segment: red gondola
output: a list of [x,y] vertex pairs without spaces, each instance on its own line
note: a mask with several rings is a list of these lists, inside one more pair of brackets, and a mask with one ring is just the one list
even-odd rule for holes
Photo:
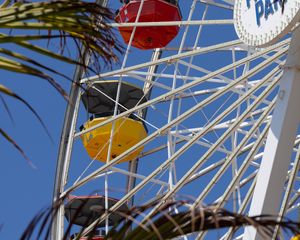
[[102,240],[106,239],[102,236],[95,236],[91,238],[87,237],[81,237],[80,240],[89,240],[87,239],[92,240]]
[[[133,39],[132,46],[136,47],[140,49],[148,49],[161,48],[166,46],[169,42],[175,38],[179,31],[179,26],[143,26],[141,27],[137,27]],[[181,13],[176,1],[156,0],[144,0],[143,6],[138,22],[160,22],[177,21],[181,21]],[[135,22],[139,9],[142,0],[132,0],[122,6],[117,15],[115,20],[120,23],[128,23]],[[134,27],[120,27],[119,30],[125,42],[128,44]]]

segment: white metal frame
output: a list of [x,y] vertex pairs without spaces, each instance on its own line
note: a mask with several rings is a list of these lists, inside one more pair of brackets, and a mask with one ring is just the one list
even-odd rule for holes
[[[300,27],[292,34],[292,39],[285,66],[282,79],[280,83],[280,89],[273,116],[270,130],[268,134],[268,138],[266,143],[265,150],[260,169],[258,173],[257,181],[258,183],[255,188],[249,215],[269,214],[274,215],[278,214],[278,209],[281,203],[282,194],[284,187],[286,175],[291,161],[291,155],[297,132],[300,120],[300,113],[299,108],[300,96],[299,92],[300,86],[300,73],[298,65],[300,61]],[[260,239],[260,237],[255,229],[246,227],[244,239]],[[284,213],[285,206],[281,212]],[[295,176],[291,176],[292,180]]]
[[[98,221],[106,221],[106,231],[108,231],[108,212],[116,210],[124,203],[134,206],[134,198],[151,183],[159,188],[158,193],[150,198],[162,197],[162,201],[155,206],[144,218],[145,223],[164,202],[177,197],[181,190],[199,181],[214,172],[211,182],[199,190],[195,189],[195,195],[190,207],[196,207],[204,201],[208,195],[214,192],[220,180],[227,175],[232,175],[222,194],[214,199],[216,205],[225,208],[228,201],[232,202],[232,210],[241,213],[245,212],[252,198],[255,205],[264,198],[255,184],[270,190],[276,183],[271,180],[272,186],[260,184],[266,180],[265,159],[270,157],[262,152],[269,129],[279,128],[278,110],[276,110],[271,124],[274,105],[279,105],[278,101],[287,98],[288,94],[280,92],[275,103],[275,92],[279,81],[284,84],[288,75],[298,79],[299,66],[294,65],[295,60],[288,59],[285,64],[285,57],[291,40],[287,39],[267,48],[258,50],[244,45],[239,39],[204,47],[198,47],[203,33],[203,26],[208,27],[234,24],[232,19],[208,20],[206,15],[211,6],[231,11],[233,1],[201,0],[191,0],[190,10],[186,20],[178,22],[138,23],[138,17],[135,23],[110,24],[114,27],[135,27],[126,50],[120,69],[102,73],[96,76],[82,78],[82,69],[77,69],[74,79],[82,85],[87,84],[91,86],[98,81],[109,79],[119,79],[119,89],[115,103],[114,115],[109,119],[90,128],[79,132],[76,131],[77,118],[80,112],[80,90],[76,84],[71,89],[71,100],[76,103],[67,108],[58,161],[55,183],[54,200],[64,197],[94,180],[103,182],[104,188],[106,213],[99,217]],[[67,183],[69,167],[71,163],[73,143],[82,135],[109,123],[113,124],[110,140],[114,134],[114,122],[133,113],[144,118],[148,108],[163,118],[163,124],[159,126],[146,119],[145,123],[151,128],[151,132],[147,137],[125,152],[112,160],[108,157],[107,162],[87,175],[83,172],[74,183]],[[136,27],[149,26],[181,25],[183,31],[177,48],[156,49],[149,60],[132,66],[128,66],[128,60],[131,56],[131,45]],[[282,185],[287,184],[287,191],[282,187],[280,193],[285,193],[280,212],[274,209],[280,205],[280,201],[275,202],[271,210],[251,208],[250,214],[266,213],[280,213],[282,216],[300,207],[298,189],[294,189],[293,185],[297,178],[299,159],[290,171],[286,171],[289,165],[287,161],[280,180]],[[118,101],[122,82],[129,77],[141,83],[144,87],[145,94],[151,94],[153,87],[165,91],[160,96],[152,97],[146,102],[119,114],[117,112]],[[126,170],[117,165],[126,155],[143,146],[162,138],[166,139],[165,144],[154,147],[142,153],[139,159],[162,152],[166,155],[161,155],[159,163],[149,173],[139,173],[136,161],[132,161]],[[194,61],[197,57],[226,51],[231,54],[231,63],[216,70],[212,70],[199,65]],[[127,178],[126,192],[116,205],[108,209],[109,185],[111,180],[117,173]],[[195,147],[206,150],[200,157],[194,158],[192,167],[183,174],[177,174],[178,164],[186,152]],[[64,209],[62,205],[53,221],[52,240],[62,239],[64,231]],[[290,124],[289,149],[283,150],[288,154],[299,147],[300,136],[295,137],[297,133],[294,124]],[[186,122],[198,113],[205,119],[206,123],[199,126],[186,126]],[[218,107],[210,117],[203,110],[226,96],[227,100]],[[187,38],[191,27],[198,27],[195,39],[186,47]],[[202,16],[194,20],[198,4],[205,6]],[[187,100],[193,101],[195,105],[185,111],[183,104]],[[234,236],[234,229],[229,229],[222,239],[229,239]],[[216,84],[213,88],[197,89],[205,83]],[[159,106],[167,106],[168,110],[162,114],[158,112]],[[297,123],[294,105],[293,114],[287,118]],[[210,162],[215,153],[225,156]],[[194,238],[203,239],[208,233],[202,232]],[[269,154],[271,144],[269,136],[266,148]],[[88,233],[97,222],[85,229],[84,234]],[[296,33],[292,38],[292,43],[296,41],[299,37]],[[295,79],[293,89],[300,87]],[[238,53],[244,53],[244,57],[238,58]],[[112,141],[106,142],[111,150]],[[264,77],[259,77],[261,71],[264,71]],[[233,102],[229,96],[237,97]],[[270,197],[269,191],[266,195],[265,200]],[[248,169],[252,169],[250,174],[246,174]],[[259,161],[263,156],[262,167]],[[283,145],[277,140],[277,146]],[[227,76],[231,70],[232,77]],[[282,77],[283,68],[289,75],[285,72]],[[216,140],[210,140],[212,135]],[[274,172],[269,172],[271,178]],[[138,15],[142,12],[140,7]],[[196,99],[201,96],[201,101]],[[172,66],[172,72],[168,69]],[[166,79],[165,83],[160,79]],[[289,51],[294,52],[292,47]],[[244,189],[248,192],[243,194]]]

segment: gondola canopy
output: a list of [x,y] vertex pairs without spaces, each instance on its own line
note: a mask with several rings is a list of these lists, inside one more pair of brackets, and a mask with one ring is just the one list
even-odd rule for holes
[[[84,105],[88,112],[92,114],[96,114],[100,116],[106,116],[113,113],[115,104],[114,100],[116,100],[117,93],[119,81],[115,80],[109,81],[104,81],[93,84],[93,86],[87,89],[82,96],[82,100]],[[146,102],[146,97],[145,99],[143,90],[131,84],[124,82],[121,83],[121,88],[119,100],[119,104],[125,107],[118,106],[119,113],[127,110],[124,108],[130,109],[134,107],[138,104]]]
[[[77,225],[84,227],[88,226],[100,217],[105,211],[105,197],[101,195],[97,195],[93,196],[84,196],[72,197],[69,201],[65,206],[65,216],[68,222]],[[123,204],[117,211],[109,216],[108,223],[110,227],[118,223],[124,219],[123,215],[117,212],[125,212],[129,210],[126,204]],[[109,209],[118,202],[118,199],[108,198],[108,203]],[[105,227],[105,221],[98,224],[98,227]]]

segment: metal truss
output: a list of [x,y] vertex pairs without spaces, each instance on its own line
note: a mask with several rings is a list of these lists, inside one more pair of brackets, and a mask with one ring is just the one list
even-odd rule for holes
[[[234,212],[247,213],[252,201],[261,201],[263,197],[255,197],[257,182],[261,183],[261,177],[257,176],[261,169],[267,137],[272,126],[273,116],[278,101],[283,97],[278,84],[283,81],[287,67],[286,57],[292,38],[287,38],[269,47],[258,49],[247,46],[240,41],[234,33],[233,19],[222,19],[223,14],[232,15],[233,0],[184,0],[183,20],[179,22],[139,23],[110,24],[113,28],[133,26],[133,34],[124,54],[121,59],[121,64],[94,76],[85,76],[81,69],[77,69],[74,79],[79,85],[74,85],[71,91],[72,103],[67,109],[59,153],[55,183],[54,200],[72,194],[90,194],[96,189],[105,194],[107,212],[99,217],[98,221],[108,222],[109,212],[115,211],[126,202],[129,206],[140,205],[156,199],[162,199],[142,218],[146,222],[164,202],[190,196],[187,208],[195,208],[202,204],[214,204]],[[87,112],[80,104],[82,94],[86,86],[92,87],[105,96],[94,84],[112,79],[135,84],[142,88],[149,100],[121,113],[115,112],[110,118],[92,127],[80,131],[79,127],[88,116]],[[103,163],[89,158],[79,142],[82,135],[108,124],[112,124],[111,136],[106,145],[111,150],[113,137],[118,130],[114,123],[132,114],[136,115],[147,127],[149,131],[148,136],[118,156]],[[299,133],[295,130],[294,137],[291,141],[291,151],[282,174],[281,200],[277,202],[280,216],[294,216],[300,207],[299,190]],[[179,34],[169,46],[151,51],[142,51],[131,46],[136,27],[157,26],[170,26],[179,25],[181,29]],[[64,209],[62,205],[54,222],[52,239],[61,239],[64,231]],[[243,238],[242,231],[235,233],[234,229],[221,230],[222,239]],[[127,155],[144,146],[144,151],[129,163],[120,163]],[[196,239],[214,239],[214,233],[202,232],[193,236]],[[108,197],[119,198],[118,203],[108,209],[107,201]],[[95,226],[95,222],[84,230],[85,235]],[[212,41],[211,32],[221,35]],[[119,104],[118,100],[119,92],[115,100],[115,111]],[[282,235],[278,227],[274,235]],[[222,34],[230,36],[224,40]],[[210,19],[213,12],[214,18]]]

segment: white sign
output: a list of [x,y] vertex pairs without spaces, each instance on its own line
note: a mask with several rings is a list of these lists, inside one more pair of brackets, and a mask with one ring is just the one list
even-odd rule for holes
[[241,40],[245,42],[246,44],[259,47],[263,47],[272,44],[277,41],[291,30],[297,23],[300,19],[300,0],[235,0],[234,12],[235,26],[236,31]]

